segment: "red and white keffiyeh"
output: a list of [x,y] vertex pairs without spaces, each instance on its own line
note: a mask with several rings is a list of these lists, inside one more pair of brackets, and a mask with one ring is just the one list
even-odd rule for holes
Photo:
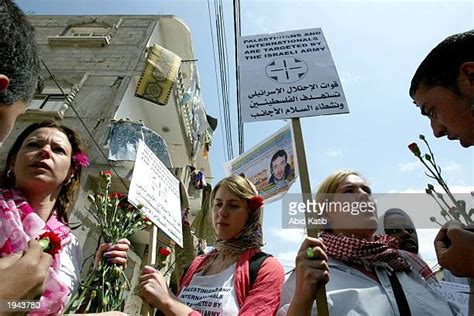
[[[53,213],[46,223],[38,216],[25,199],[17,191],[0,189],[0,257],[9,255],[26,250],[30,239],[38,238],[41,233],[48,231],[53,232],[61,238],[61,249],[71,241],[70,228],[60,222]],[[27,315],[59,315],[64,307],[64,303],[69,292],[69,288],[59,279],[58,274],[60,266],[60,254],[54,256],[46,282],[43,294],[40,299],[40,309],[31,312]]]
[[398,248],[398,241],[393,237],[386,235],[376,235],[372,241],[339,235],[324,232],[320,236],[327,248],[327,254],[332,258],[339,261],[359,265],[365,268],[380,266],[396,272],[402,271],[414,273],[421,277],[429,283],[435,283],[436,279],[433,273],[426,263],[416,255]]

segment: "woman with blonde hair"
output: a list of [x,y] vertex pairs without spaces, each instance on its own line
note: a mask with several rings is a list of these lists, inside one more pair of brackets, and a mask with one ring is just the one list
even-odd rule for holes
[[150,266],[145,267],[140,282],[140,295],[148,303],[168,315],[274,315],[278,309],[281,289],[284,279],[282,265],[275,259],[259,250],[264,244],[261,225],[263,206],[263,201],[253,184],[245,178],[240,176],[232,176],[222,179],[215,187],[211,195],[212,220],[217,241],[215,247],[210,253],[199,256],[192,262],[181,278],[178,293],[176,297],[169,291],[162,275]]
[[318,239],[308,237],[301,245],[296,258],[296,267],[285,284],[282,293],[281,307],[277,315],[316,315],[315,298],[317,285],[326,284],[327,298],[330,315],[452,315],[458,312],[457,306],[449,305],[439,293],[439,284],[426,263],[414,254],[399,249],[395,238],[387,235],[374,236],[377,226],[377,215],[375,202],[367,181],[356,172],[343,170],[334,173],[323,181],[316,195],[317,202],[327,204],[324,216],[328,222],[328,226]]

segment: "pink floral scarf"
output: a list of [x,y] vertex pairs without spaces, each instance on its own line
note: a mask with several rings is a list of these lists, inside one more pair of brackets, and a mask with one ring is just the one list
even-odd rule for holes
[[[17,191],[0,189],[0,257],[9,255],[26,250],[30,239],[36,238],[45,231],[51,231],[57,234],[61,239],[61,249],[71,241],[70,228],[58,221],[54,213],[50,217],[46,223],[38,216],[25,199]],[[69,293],[68,287],[59,279],[58,274],[60,266],[60,254],[57,254],[52,262],[43,293],[40,299],[41,309],[30,312],[29,315],[59,315],[63,309],[66,298]]]

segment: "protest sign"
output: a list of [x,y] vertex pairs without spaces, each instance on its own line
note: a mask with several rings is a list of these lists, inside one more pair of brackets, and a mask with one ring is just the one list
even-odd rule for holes
[[348,113],[349,111],[340,80],[333,60],[321,28],[239,37],[240,103],[243,121],[248,122],[334,114]]
[[180,199],[179,182],[174,176],[144,143],[140,139],[128,198],[134,206],[143,205],[142,211],[149,219],[169,237],[182,247],[183,243],[181,213]]

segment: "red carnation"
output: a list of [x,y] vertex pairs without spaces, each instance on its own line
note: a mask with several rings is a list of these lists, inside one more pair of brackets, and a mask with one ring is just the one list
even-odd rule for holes
[[112,176],[112,172],[107,170],[103,171],[100,171],[100,175],[102,176],[106,176],[104,177],[110,176],[110,177]]
[[120,192],[112,192],[110,193],[109,194],[109,199],[120,199],[118,200],[125,198],[126,196],[126,195]]
[[160,247],[159,250],[159,255],[165,258],[171,254],[171,250],[167,247]]
[[415,143],[411,143],[408,147],[411,151],[416,157],[421,157],[421,152],[417,144]]
[[54,257],[61,249],[61,240],[59,236],[55,233],[50,231],[47,231],[39,236],[39,243],[43,251],[48,253]]
[[255,196],[250,199],[249,199],[247,203],[250,210],[251,211],[255,211],[259,209],[264,203],[264,201],[262,197],[260,196]]

